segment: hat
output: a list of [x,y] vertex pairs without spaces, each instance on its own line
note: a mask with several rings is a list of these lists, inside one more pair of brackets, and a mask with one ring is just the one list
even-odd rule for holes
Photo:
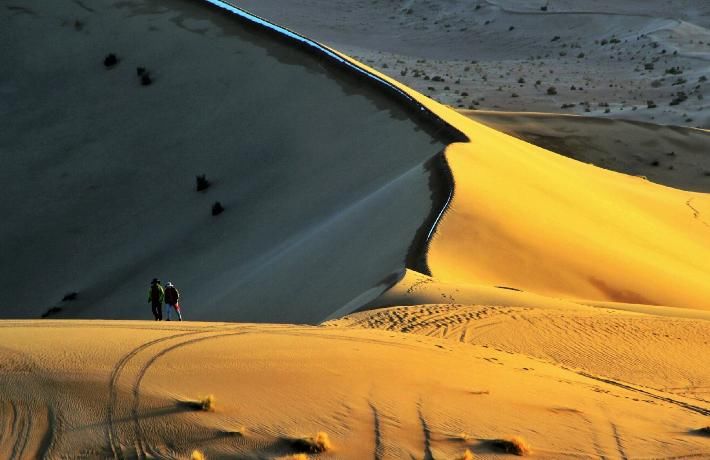
[[161,281],[157,278],[153,278],[152,282],[150,283],[153,284],[159,284],[160,282]]
[[169,280],[166,285],[168,287],[172,287],[173,285]]

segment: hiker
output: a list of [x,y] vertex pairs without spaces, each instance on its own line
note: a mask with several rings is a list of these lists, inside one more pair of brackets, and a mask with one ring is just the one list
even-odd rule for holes
[[166,309],[167,322],[171,320],[171,310],[175,310],[178,320],[182,321],[181,311],[179,305],[179,292],[171,282],[167,282],[164,294]]
[[162,306],[164,299],[164,290],[160,283],[160,279],[154,278],[151,283],[148,294],[148,301],[152,306],[152,310],[155,320],[158,321],[162,320]]

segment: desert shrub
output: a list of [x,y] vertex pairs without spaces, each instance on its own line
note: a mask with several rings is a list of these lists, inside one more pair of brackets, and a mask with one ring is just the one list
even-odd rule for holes
[[196,191],[200,192],[206,190],[211,184],[208,179],[207,179],[205,174],[201,174],[203,175],[197,175],[196,178]]
[[41,315],[41,318],[46,318],[50,316],[55,315],[61,312],[63,308],[59,307],[50,307],[46,312]]
[[136,73],[138,77],[139,77],[146,73],[147,72],[146,68],[140,66],[136,68]]
[[683,70],[679,67],[677,66],[666,69],[665,72],[666,74],[677,75],[682,74],[683,72]]
[[676,93],[676,97],[670,102],[670,105],[673,106],[677,105],[685,101],[688,97],[686,93],[682,91],[680,91]]
[[552,86],[547,89],[547,95],[557,95],[557,89],[553,86]]
[[647,103],[647,108],[650,109],[656,108],[657,106],[653,100],[648,100]]
[[141,84],[143,86],[148,86],[152,84],[153,80],[149,72],[148,73],[147,71],[142,74],[140,78]]
[[218,201],[214,203],[212,207],[212,211],[211,211],[213,216],[216,216],[224,212],[224,208],[221,203],[221,202]]
[[191,400],[179,401],[179,404],[185,406],[194,410],[207,411],[215,411],[215,397],[211,394],[197,400]]
[[508,439],[497,439],[492,441],[491,444],[494,448],[502,452],[514,454],[520,456],[525,456],[530,454],[531,450],[529,446],[526,441],[522,438],[518,436],[513,437]]
[[466,449],[461,457],[459,457],[459,460],[474,460],[475,458],[473,453],[468,449]]
[[310,437],[296,438],[292,440],[292,444],[295,449],[301,452],[314,453],[320,453],[332,450],[332,445],[327,434],[327,433],[321,431],[317,433],[315,437]]
[[103,63],[105,67],[109,68],[113,67],[118,63],[118,59],[116,55],[113,53],[109,53],[104,59]]

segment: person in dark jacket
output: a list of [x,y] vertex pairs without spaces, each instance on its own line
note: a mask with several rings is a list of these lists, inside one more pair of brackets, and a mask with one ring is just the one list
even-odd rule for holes
[[164,290],[160,283],[160,279],[154,278],[151,283],[148,294],[148,301],[152,306],[152,310],[155,320],[158,321],[162,320],[162,305],[164,301]]
[[165,289],[164,294],[164,298],[166,307],[166,311],[167,321],[171,321],[171,311],[174,309],[177,315],[178,320],[182,321],[181,311],[179,305],[179,298],[180,296],[178,291],[172,283],[168,282]]

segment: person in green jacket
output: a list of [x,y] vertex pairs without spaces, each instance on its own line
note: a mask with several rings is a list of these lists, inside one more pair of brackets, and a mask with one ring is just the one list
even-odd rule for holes
[[151,283],[148,294],[148,301],[152,306],[152,311],[156,321],[162,321],[162,307],[164,300],[164,290],[160,283],[160,279],[154,278]]

